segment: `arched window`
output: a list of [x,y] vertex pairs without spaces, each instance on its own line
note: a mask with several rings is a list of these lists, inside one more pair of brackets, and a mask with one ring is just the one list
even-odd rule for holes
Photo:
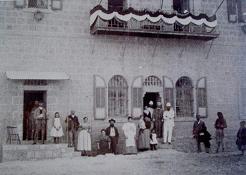
[[123,116],[127,115],[128,109],[128,87],[127,82],[123,76],[119,75],[115,75],[110,79],[108,87],[108,113],[109,117]]
[[191,79],[188,77],[181,77],[176,83],[176,111],[177,117],[192,117],[193,111],[193,88]]
[[162,82],[161,81],[158,77],[154,76],[150,76],[146,78],[144,82],[144,86],[157,86],[161,87],[162,86]]

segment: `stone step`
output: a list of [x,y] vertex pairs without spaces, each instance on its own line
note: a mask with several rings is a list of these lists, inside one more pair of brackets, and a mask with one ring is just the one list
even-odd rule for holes
[[2,145],[2,151],[1,162],[11,161],[22,160],[34,160],[51,159],[67,157],[73,157],[74,149],[75,148],[69,148],[68,149],[67,144],[46,144],[26,145],[11,145],[5,144],[7,145]]

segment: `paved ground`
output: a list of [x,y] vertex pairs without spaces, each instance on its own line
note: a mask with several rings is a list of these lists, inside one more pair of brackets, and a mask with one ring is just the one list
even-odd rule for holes
[[150,151],[131,156],[116,155],[118,156],[111,155],[92,157],[76,157],[72,158],[49,160],[31,161],[8,162],[0,164],[0,175],[84,175],[82,174],[89,175],[137,175],[196,175],[200,174],[207,175],[246,175],[246,156],[241,156],[236,153],[211,154],[201,153],[200,154],[194,153],[190,154],[186,153],[177,152],[173,150],[159,150],[154,152]]

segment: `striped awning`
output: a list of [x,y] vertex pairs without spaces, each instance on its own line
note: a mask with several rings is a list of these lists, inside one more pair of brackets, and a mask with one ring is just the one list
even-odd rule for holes
[[64,72],[40,72],[22,71],[7,71],[6,74],[7,78],[13,80],[66,80],[70,79],[69,75]]

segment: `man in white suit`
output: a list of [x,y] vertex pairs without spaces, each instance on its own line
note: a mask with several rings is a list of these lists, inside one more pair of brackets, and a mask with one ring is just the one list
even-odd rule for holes
[[163,114],[164,125],[163,128],[164,130],[163,135],[164,139],[163,137],[164,144],[168,141],[169,144],[171,144],[172,135],[174,124],[174,118],[175,116],[173,108],[172,108],[170,103],[169,102],[166,104],[166,108]]

